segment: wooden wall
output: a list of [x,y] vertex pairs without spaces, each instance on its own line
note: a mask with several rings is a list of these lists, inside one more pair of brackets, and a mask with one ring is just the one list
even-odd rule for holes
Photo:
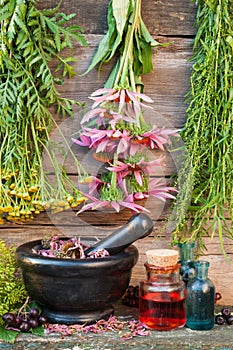
[[[192,51],[192,41],[195,34],[195,27],[196,5],[190,0],[142,0],[142,16],[152,35],[160,42],[171,42],[170,46],[159,48],[154,51],[153,57],[154,71],[143,78],[146,93],[153,99],[157,117],[166,125],[179,128],[184,124],[186,107],[183,98],[189,87],[190,69],[191,65],[189,61]],[[87,75],[80,76],[87,68],[100,41],[107,28],[107,12],[108,0],[87,0],[83,1],[77,0],[63,0],[61,10],[67,13],[74,13],[78,15],[71,21],[83,27],[88,41],[88,47],[75,46],[74,56],[78,59],[77,68],[77,75],[66,83],[61,89],[61,95],[89,103],[88,96],[96,89],[102,87],[108,75],[111,65],[104,66],[101,72],[94,70]],[[130,216],[129,211],[125,210],[118,214],[98,212],[84,213],[79,216],[75,216],[75,210],[69,210],[58,214],[42,213],[32,221],[24,224],[8,222],[0,227],[0,238],[16,246],[27,241],[41,238],[47,233],[51,234],[101,237],[108,234],[121,225],[125,223]],[[146,203],[146,207],[151,210],[151,216],[155,223],[153,233],[148,237],[135,243],[139,250],[140,254],[139,260],[134,269],[131,283],[136,284],[144,277],[145,250],[155,247],[168,247],[170,240],[170,233],[162,230],[164,224],[163,220],[167,217],[170,209],[170,202],[164,205],[157,201],[149,199]],[[222,294],[221,304],[228,304],[233,305],[233,291],[231,287],[231,282],[233,278],[233,266],[222,256],[217,237],[212,240],[205,238],[207,250],[203,253],[203,257],[211,262],[210,276],[216,286],[216,290]],[[99,166],[84,150],[75,150],[84,165],[91,168],[91,172]],[[68,134],[74,132],[80,119],[80,112],[77,108],[75,121],[62,122]],[[176,165],[168,155],[166,165],[162,172],[164,176],[168,176],[176,171]],[[41,0],[38,6],[42,8],[53,6],[58,2],[54,0]],[[233,255],[232,241],[226,241],[225,245],[230,261]],[[68,168],[75,181],[76,175],[71,163],[69,163]],[[154,114],[147,117],[153,119]]]

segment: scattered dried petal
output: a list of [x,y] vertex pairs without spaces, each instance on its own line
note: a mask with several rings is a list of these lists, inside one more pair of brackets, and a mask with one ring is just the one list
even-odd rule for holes
[[142,323],[134,319],[127,321],[120,321],[116,316],[112,316],[107,320],[103,319],[96,321],[96,323],[89,325],[82,325],[76,324],[72,325],[46,324],[45,328],[48,333],[59,333],[64,336],[72,335],[78,333],[82,333],[89,334],[87,333],[101,334],[107,332],[118,332],[121,340],[128,340],[134,337],[139,336],[150,336],[150,331],[144,327]]

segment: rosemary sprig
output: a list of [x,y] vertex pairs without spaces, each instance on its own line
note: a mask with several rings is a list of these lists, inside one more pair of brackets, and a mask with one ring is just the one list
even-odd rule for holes
[[[63,135],[55,121],[50,107],[57,106],[57,112],[63,116],[73,116],[73,104],[82,105],[80,102],[66,98],[60,96],[57,86],[63,83],[63,76],[72,77],[75,73],[73,63],[77,61],[72,56],[73,41],[77,41],[81,45],[87,45],[86,41],[79,26],[68,26],[69,21],[75,14],[68,15],[58,12],[59,5],[53,9],[45,10],[37,10],[35,0],[0,0],[0,21],[1,25],[0,40],[0,92],[1,96],[0,115],[0,159],[1,163],[0,180],[0,223],[4,223],[4,218],[12,220],[25,220],[33,218],[34,214],[49,208],[55,211],[66,209],[71,206],[77,205],[84,199],[67,175],[65,169],[61,167],[54,152],[48,144],[50,132],[55,125],[58,129],[61,135]],[[53,183],[42,165],[43,152],[48,156],[55,179]],[[85,171],[74,156],[74,160],[79,176],[85,175]],[[52,72],[49,65],[52,60],[56,60],[58,64],[56,72]],[[70,55],[66,58],[62,52],[66,47],[70,48]]]
[[[223,238],[225,236],[232,239],[233,199],[233,101],[233,33],[232,21],[233,17],[232,4],[230,0],[207,1],[199,0],[197,16],[197,24],[198,28],[194,42],[194,53],[192,59],[193,63],[191,77],[191,87],[186,97],[189,102],[185,127],[181,135],[184,141],[188,152],[188,156],[178,176],[179,192],[176,205],[170,220],[178,223],[173,237],[174,241],[181,240],[199,240],[199,246],[203,247],[202,236],[208,234],[212,239],[217,233],[222,250],[225,254]],[[184,228],[187,218],[186,211],[188,206],[188,216],[192,221],[189,234]]]

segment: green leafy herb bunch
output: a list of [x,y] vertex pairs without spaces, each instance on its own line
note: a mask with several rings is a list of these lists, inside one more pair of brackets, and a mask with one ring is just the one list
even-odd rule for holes
[[[232,229],[233,215],[233,79],[233,8],[231,0],[204,1],[200,0],[198,4],[197,17],[197,31],[194,42],[193,49],[191,80],[191,86],[187,96],[188,105],[187,118],[184,129],[181,135],[185,143],[188,154],[186,161],[178,176],[178,183],[179,191],[175,208],[172,217],[177,223],[177,229],[174,233],[174,241],[187,239],[198,240],[200,247],[203,247],[203,236],[207,234],[212,238],[217,234],[221,246],[224,253],[224,236],[233,240]],[[191,219],[191,225],[188,233],[186,229],[187,210],[188,206],[188,215]]]
[[[68,25],[69,20],[73,18],[74,14],[67,15],[59,12],[59,5],[53,9],[37,10],[35,0],[2,0],[0,4],[0,21],[1,25],[0,38],[0,94],[1,98],[0,109],[0,160],[1,164],[0,177],[0,223],[4,223],[5,218],[12,220],[27,220],[33,218],[34,214],[39,213],[47,208],[57,211],[77,205],[84,199],[72,183],[51,149],[47,146],[49,139],[49,134],[53,127],[58,127],[51,111],[51,107],[56,107],[58,113],[64,116],[73,116],[72,106],[80,102],[62,97],[57,88],[63,81],[65,76],[72,77],[75,73],[73,65],[75,60],[72,56],[73,42],[77,42],[81,45],[86,45],[86,41],[79,26],[75,25]],[[43,169],[42,157],[44,151],[50,160],[55,179],[53,184]],[[58,61],[56,72],[52,72],[50,68],[51,61]],[[75,159],[79,174],[86,172]],[[62,52],[65,48],[70,49],[70,55],[66,56]]]
[[26,299],[27,295],[21,275],[19,273],[19,269],[15,257],[15,249],[6,245],[6,243],[2,240],[0,240],[0,324],[2,321],[1,317],[4,313],[13,311],[20,306],[25,299]]

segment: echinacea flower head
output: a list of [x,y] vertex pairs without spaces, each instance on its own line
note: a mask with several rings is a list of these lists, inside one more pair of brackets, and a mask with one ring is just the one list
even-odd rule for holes
[[148,210],[142,206],[138,205],[139,204],[134,203],[134,198],[132,194],[125,195],[125,194],[118,189],[114,189],[108,188],[108,196],[106,196],[107,191],[105,189],[103,197],[97,198],[91,195],[86,195],[92,203],[86,204],[81,208],[77,214],[77,215],[85,211],[90,210],[97,210],[113,208],[116,212],[120,212],[121,209],[127,208],[131,210],[132,212],[137,213],[143,211],[149,212],[148,211]]
[[135,92],[125,89],[118,88],[110,89],[103,88],[97,90],[91,94],[90,99],[94,100],[94,102],[91,108],[95,108],[100,105],[103,106],[108,103],[111,102],[119,104],[119,113],[121,112],[126,104],[132,106],[134,112],[137,117],[139,115],[141,111],[141,107],[147,107],[152,108],[143,102],[149,103],[153,103],[152,99],[146,95],[141,93]]
[[108,171],[116,172],[119,183],[124,178],[130,175],[134,177],[139,185],[142,186],[143,184],[143,178],[145,174],[149,176],[150,172],[155,172],[155,167],[161,166],[162,157],[159,158],[152,161],[145,161],[144,157],[142,157],[138,160],[136,156],[135,160],[134,162],[132,156],[128,161],[127,159],[123,161],[118,160],[117,159],[116,164],[112,164],[108,167],[106,169],[110,170]]
[[145,144],[148,148],[153,149],[160,148],[158,149],[164,150],[164,144],[166,144],[170,143],[170,136],[178,136],[178,130],[167,129],[163,128],[158,128],[158,127],[154,125],[150,131],[145,132],[141,134],[138,141]]
[[95,150],[96,153],[103,152],[112,153],[116,151],[118,155],[119,154],[126,152],[129,147],[131,137],[130,136],[129,131],[125,130],[121,131],[120,130],[108,129],[87,128],[83,128],[82,134],[80,136],[80,140],[76,139],[72,139],[74,143],[75,143],[81,146],[85,146]]
[[163,178],[153,178],[149,180],[148,193],[148,194],[153,196],[163,201],[164,201],[167,199],[175,199],[175,196],[170,193],[171,192],[177,192],[177,190],[173,187],[167,186]]
[[135,123],[135,119],[127,115],[120,114],[110,109],[104,108],[96,108],[88,111],[84,116],[81,121],[81,125],[87,124],[87,123],[91,122],[92,124],[95,123],[98,127],[104,129],[102,128],[108,129],[110,128],[115,129],[116,124],[124,122],[131,123]]
[[[110,182],[106,182],[99,178],[93,177],[93,182],[88,185],[90,189],[89,194],[84,195],[89,199],[90,203],[86,204],[79,210],[78,214],[88,210],[108,210],[112,207],[117,213],[124,208],[128,208],[134,212],[146,211],[149,212],[149,210],[142,206],[134,202],[138,200],[147,199],[150,195],[164,202],[167,199],[176,199],[170,192],[178,192],[174,187],[167,186],[163,178],[158,178],[150,179],[148,184],[146,178],[141,187],[136,185],[135,187],[133,184],[131,179],[130,183],[132,188],[126,188],[126,182],[123,181],[123,186],[121,187],[118,183],[118,186],[114,187],[111,186]],[[133,186],[135,191],[132,191]]]

